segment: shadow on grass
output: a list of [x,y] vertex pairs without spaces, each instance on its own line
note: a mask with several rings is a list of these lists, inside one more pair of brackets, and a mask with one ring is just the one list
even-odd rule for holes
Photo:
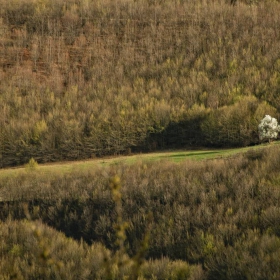
[[155,158],[154,159],[154,160],[161,159],[167,159],[176,161],[180,161],[188,158],[192,159],[196,159],[198,160],[202,159],[211,158],[217,156],[222,153],[219,151],[202,151],[200,152],[191,152],[175,154],[167,155],[162,155]]
[[209,155],[215,155],[220,153],[220,151],[206,151],[204,152],[195,152],[181,153],[177,154],[165,155],[159,156],[162,158],[175,158],[173,159],[179,158],[183,158],[194,157],[198,156],[196,157],[201,157]]

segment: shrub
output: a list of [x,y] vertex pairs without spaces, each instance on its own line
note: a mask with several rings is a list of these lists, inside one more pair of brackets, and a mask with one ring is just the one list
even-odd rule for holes
[[35,169],[39,166],[38,165],[37,161],[33,158],[31,158],[27,164],[25,166],[26,170],[31,171],[37,170]]

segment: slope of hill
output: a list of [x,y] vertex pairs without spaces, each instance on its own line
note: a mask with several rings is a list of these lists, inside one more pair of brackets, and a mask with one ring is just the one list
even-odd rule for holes
[[[139,162],[128,164],[108,164],[85,169],[75,168],[67,172],[59,172],[59,168],[52,168],[53,172],[45,173],[39,168],[28,168],[23,172],[0,176],[0,217],[1,221],[0,234],[0,278],[15,277],[23,279],[35,278],[46,279],[74,279],[78,274],[87,279],[124,279],[124,274],[131,280],[136,269],[141,279],[268,279],[279,278],[280,236],[279,224],[280,210],[280,160],[279,145],[271,145],[267,148],[250,150],[231,157],[202,161],[188,160],[177,163],[168,160]],[[114,272],[115,278],[106,272]]]
[[257,125],[266,113],[279,119],[280,99],[280,4],[278,0],[190,0],[186,1],[160,0],[0,0],[0,168],[0,279],[7,279],[183,279],[197,280],[230,279],[280,279],[280,149],[278,143],[248,147],[259,143]]
[[0,30],[1,34],[0,55],[0,112],[0,163],[2,167],[27,163],[32,156],[40,162],[83,159],[91,157],[170,148],[194,145],[207,146],[244,146],[258,142],[256,130],[258,122],[267,113],[279,119],[280,37],[279,1],[237,1],[236,5],[231,5],[229,1],[158,1],[142,0],[136,1],[50,0],[36,1],[0,0]]

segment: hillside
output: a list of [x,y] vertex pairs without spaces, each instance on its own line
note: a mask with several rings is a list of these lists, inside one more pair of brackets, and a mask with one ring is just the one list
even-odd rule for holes
[[280,33],[280,1],[236,1],[235,6],[228,1],[159,1],[141,0],[137,1],[49,0],[34,1],[30,0],[0,0],[0,25],[1,39],[0,50],[0,154],[1,167],[23,164],[33,157],[40,163],[45,162],[83,159],[117,154],[194,146],[222,147],[245,146],[258,142],[256,126],[266,113],[279,119],[280,61]]
[[153,279],[157,280],[174,279],[220,280],[237,279],[278,279],[280,275],[279,259],[280,255],[280,229],[279,224],[280,202],[280,149],[279,145],[271,145],[262,149],[251,149],[231,157],[200,161],[186,160],[176,163],[169,160],[111,164],[84,169],[76,167],[66,172],[57,166],[50,173],[40,168],[26,168],[25,172],[14,172],[7,176],[0,176],[0,237],[0,278],[33,279],[125,279]]

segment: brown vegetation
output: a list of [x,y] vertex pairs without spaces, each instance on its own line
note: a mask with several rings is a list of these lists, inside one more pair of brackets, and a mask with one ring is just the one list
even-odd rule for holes
[[[25,227],[23,223],[12,222],[8,219],[21,220],[26,218],[27,208],[31,220],[37,219],[77,240],[84,239],[83,247],[101,243],[114,253],[117,249],[120,243],[116,243],[115,226],[116,220],[125,230],[126,237],[122,241],[130,257],[138,253],[141,240],[145,239],[146,229],[152,225],[149,234],[149,245],[145,253],[146,259],[157,259],[156,264],[145,263],[140,270],[146,269],[146,279],[150,279],[153,273],[157,279],[171,279],[166,276],[171,264],[169,260],[174,260],[179,265],[198,265],[195,270],[196,279],[201,279],[203,274],[206,279],[277,279],[280,275],[279,264],[280,251],[279,202],[280,196],[279,181],[280,155],[278,145],[261,150],[255,150],[227,159],[220,159],[198,162],[188,161],[177,164],[165,161],[155,163],[147,162],[124,165],[109,166],[85,172],[80,171],[49,176],[35,169],[13,177],[4,177],[0,180],[1,188],[1,229],[20,234],[16,227]],[[28,253],[29,248],[24,247],[27,241],[11,235],[8,243],[11,249],[18,244],[23,255],[18,257],[19,262],[28,262],[26,254],[32,258],[36,248]],[[71,241],[63,255],[53,252],[54,258],[65,263],[70,259],[78,257],[74,253],[79,243]],[[112,197],[108,179],[116,173],[120,176],[122,185],[121,196]],[[11,261],[8,251],[2,246],[1,257],[5,263]],[[122,220],[118,220],[120,210],[114,206],[120,198],[122,205]],[[74,268],[86,274],[86,263],[84,267]],[[96,260],[90,259],[87,264],[94,266]],[[54,246],[59,246],[55,238],[51,238]],[[63,242],[70,242],[59,234]],[[68,258],[68,250],[74,250]],[[159,269],[160,263],[166,270]]]
[[[177,164],[166,161],[97,167],[93,170],[46,174],[36,168],[37,163],[88,158],[98,156],[194,145],[209,146],[244,146],[258,143],[257,125],[266,113],[279,119],[280,99],[280,2],[267,0],[208,0],[173,1],[149,0],[37,0],[0,0],[0,167],[27,163],[25,172],[0,178],[0,279],[165,279],[279,279],[280,237],[279,147],[257,150],[226,159],[197,162],[187,161]],[[110,185],[108,180],[117,174],[122,179]]]
[[238,1],[232,6],[229,1],[158,1],[141,0],[137,1],[48,0],[36,1],[0,0],[0,30],[1,34],[0,51],[0,111],[0,139],[1,167],[25,163],[32,157],[41,162],[69,159],[78,159],[107,154],[125,153],[131,150],[148,150],[169,147],[181,147],[187,145],[242,146],[258,142],[256,125],[265,114],[270,114],[277,118],[279,109],[280,69],[279,52],[280,6],[278,1]]

